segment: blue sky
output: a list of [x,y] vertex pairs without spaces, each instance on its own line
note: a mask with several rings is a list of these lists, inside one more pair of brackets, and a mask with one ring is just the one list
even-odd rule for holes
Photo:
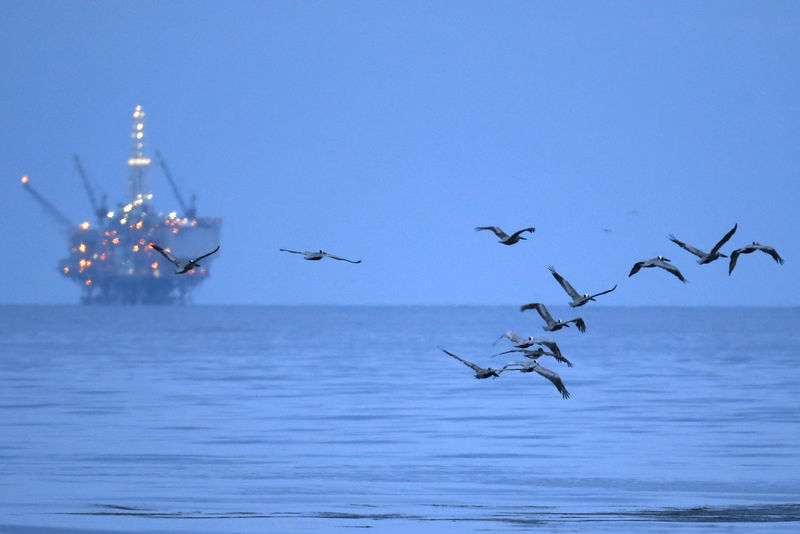
[[[194,292],[196,303],[216,304],[520,304],[534,300],[563,305],[568,299],[546,269],[552,264],[583,293],[620,286],[602,301],[609,305],[795,305],[800,279],[797,210],[800,166],[800,4],[796,2],[372,2],[73,2],[3,0],[0,21],[0,124],[0,220],[7,253],[0,265],[1,303],[70,303],[78,301],[79,288],[56,272],[57,261],[66,254],[65,238],[18,183],[24,173],[74,221],[90,219],[91,212],[71,158],[79,154],[88,173],[115,201],[126,195],[129,119],[136,104],[147,110],[150,149],[159,149],[185,187],[197,193],[200,215],[223,217],[221,254],[212,264],[212,276]],[[670,233],[707,251],[736,222],[740,226],[724,252],[756,240],[776,247],[787,262],[780,267],[765,255],[743,256],[730,278],[726,260],[702,266],[666,238]],[[633,262],[661,254],[670,257],[689,280],[688,285],[652,268],[627,278]],[[538,229],[528,241],[507,248],[490,234],[472,231],[477,225]],[[326,250],[364,263],[309,262],[277,250],[283,248]],[[156,207],[167,213],[178,207],[161,173],[151,170]]]

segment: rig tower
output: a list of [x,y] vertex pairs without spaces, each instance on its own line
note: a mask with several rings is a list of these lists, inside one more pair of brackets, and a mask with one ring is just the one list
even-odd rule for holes
[[[219,254],[203,262],[201,267],[180,275],[174,274],[174,266],[148,245],[153,242],[172,251],[177,257],[196,257],[211,250],[219,244],[221,219],[216,217],[198,217],[195,210],[185,210],[180,216],[175,210],[165,214],[154,209],[148,174],[151,161],[145,150],[145,113],[141,106],[136,106],[133,115],[127,198],[124,204],[120,203],[115,211],[107,211],[93,226],[88,220],[76,225],[32,187],[27,176],[22,179],[23,186],[67,232],[69,255],[58,263],[59,272],[79,285],[82,291],[81,302],[88,304],[166,304],[190,302],[192,289],[209,276],[209,266]],[[97,204],[80,166],[79,168],[95,212],[100,215],[106,210],[105,203]],[[180,204],[183,200],[169,173],[167,177]]]

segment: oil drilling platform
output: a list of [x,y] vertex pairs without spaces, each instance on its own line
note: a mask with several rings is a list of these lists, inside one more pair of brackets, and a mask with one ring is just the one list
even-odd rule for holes
[[94,211],[94,223],[88,220],[76,225],[32,186],[27,175],[21,179],[23,186],[68,234],[68,256],[58,262],[58,271],[81,287],[81,302],[85,304],[180,304],[190,302],[192,289],[209,276],[209,268],[212,258],[205,260],[202,267],[180,275],[174,274],[174,266],[148,245],[153,241],[182,258],[196,257],[211,250],[219,244],[221,219],[216,217],[197,217],[194,195],[187,206],[165,161],[156,150],[156,157],[177,200],[180,210],[164,214],[154,209],[148,174],[152,162],[145,152],[145,111],[138,105],[133,114],[130,157],[127,162],[129,169],[127,199],[113,210],[107,208],[105,194],[99,200],[76,154],[75,164]]

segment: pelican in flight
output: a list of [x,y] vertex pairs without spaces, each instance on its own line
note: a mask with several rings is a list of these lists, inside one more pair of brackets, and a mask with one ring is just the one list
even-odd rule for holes
[[514,345],[517,348],[523,349],[528,348],[534,345],[540,345],[545,346],[558,356],[562,355],[560,349],[555,341],[548,339],[536,339],[530,336],[526,338],[523,338],[510,330],[499,337],[493,344],[494,346],[501,339],[508,338]]
[[581,295],[572,287],[570,283],[555,271],[554,267],[551,266],[547,268],[551,271],[553,276],[572,299],[572,302],[569,303],[570,307],[578,307],[583,305],[589,301],[595,301],[594,297],[609,293],[613,291],[617,288],[617,285],[610,289],[593,295],[585,294]]
[[[570,395],[559,375],[555,372],[540,365],[535,361],[531,361],[529,362],[512,362],[506,365],[506,368],[511,368],[508,370],[516,370],[524,373],[535,372],[546,378],[552,382],[561,394],[564,399],[568,399]],[[519,366],[518,368],[512,366]]]
[[356,264],[361,262],[361,260],[352,260],[340,257],[330,254],[323,250],[316,251],[298,251],[286,249],[281,248],[280,251],[283,251],[296,254],[300,254],[304,255],[304,259],[307,260],[314,261],[319,260],[325,257],[328,257],[332,259],[344,261]]
[[738,222],[723,238],[719,240],[715,246],[707,253],[700,250],[677,239],[674,235],[670,234],[669,239],[686,250],[699,257],[697,261],[700,265],[709,263],[721,257],[728,257],[728,256],[719,252],[719,250],[731,237],[737,230]]
[[573,367],[573,364],[567,359],[561,355],[556,353],[547,351],[540,347],[539,348],[532,350],[521,348],[512,349],[492,355],[493,358],[499,355],[517,352],[522,353],[523,356],[532,360],[536,360],[544,355],[553,356],[556,360],[567,364],[568,367]]
[[659,255],[658,257],[640,261],[634,264],[629,274],[629,277],[638,272],[642,268],[660,267],[671,273],[683,282],[686,282],[686,280],[678,269],[678,268],[671,264],[669,259]]
[[149,246],[155,249],[169,261],[179,268],[174,272],[177,274],[182,274],[192,270],[196,267],[200,266],[199,261],[215,253],[219,250],[220,246],[218,246],[212,251],[193,259],[186,261],[180,259],[173,255],[169,249],[165,249],[161,247],[153,242],[149,242]]
[[520,310],[525,311],[531,309],[536,309],[542,318],[547,324],[541,327],[546,331],[556,331],[564,327],[570,327],[569,322],[574,322],[576,326],[581,333],[585,332],[586,327],[584,320],[580,317],[574,318],[566,321],[558,320],[559,321],[554,320],[543,303],[530,303],[521,306]]
[[500,239],[499,242],[505,245],[512,245],[521,240],[526,240],[526,238],[520,235],[524,232],[534,233],[535,228],[531,227],[522,229],[509,236],[503,230],[496,226],[475,227],[475,231],[490,230],[495,233],[498,238]]
[[752,244],[742,248],[736,249],[730,254],[729,275],[731,274],[736,264],[740,254],[748,254],[753,252],[759,250],[770,255],[777,263],[781,264],[785,263],[783,259],[773,247],[762,245],[754,240]]
[[499,377],[499,374],[505,370],[507,365],[500,369],[487,368],[483,368],[462,358],[455,354],[441,347],[438,347],[444,352],[450,356],[460,361],[475,371],[475,379],[483,379],[491,377]]

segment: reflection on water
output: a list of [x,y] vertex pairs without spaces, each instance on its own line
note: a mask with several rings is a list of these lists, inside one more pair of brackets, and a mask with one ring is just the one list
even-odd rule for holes
[[586,308],[587,334],[565,331],[552,334],[575,367],[541,361],[560,374],[573,397],[565,401],[543,376],[504,373],[499,379],[475,380],[469,369],[436,349],[439,344],[480,365],[503,365],[493,341],[508,328],[524,335],[541,335],[538,323],[510,308],[271,308],[267,307],[109,308],[5,306],[0,324],[0,516],[5,524],[107,530],[220,532],[307,531],[362,527],[401,532],[433,523],[437,531],[511,531],[542,526],[552,532],[617,531],[699,531],[721,525],[747,533],[760,524],[798,522],[800,450],[796,445],[800,430],[799,309]]

